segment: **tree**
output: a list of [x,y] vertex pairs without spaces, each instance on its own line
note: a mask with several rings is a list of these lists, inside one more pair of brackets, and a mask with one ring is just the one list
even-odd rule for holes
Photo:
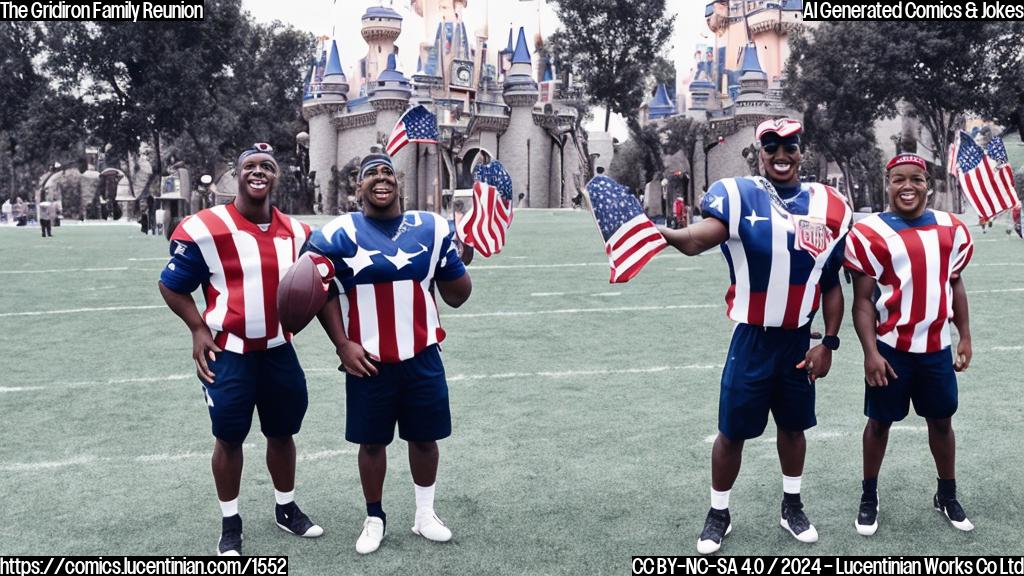
[[[945,151],[967,112],[983,112],[987,97],[1011,80],[1008,63],[1019,62],[1024,44],[1023,27],[1005,22],[847,22],[825,23],[807,34],[794,36],[787,68],[787,99],[804,111],[808,142],[821,147],[829,158],[839,164],[846,180],[852,182],[853,159],[858,152],[875,145],[872,126],[875,120],[896,115],[899,102],[909,105],[904,111],[917,117],[930,137],[937,166],[937,180],[945,178],[947,171]],[[869,163],[865,158],[858,160],[862,167]],[[940,191],[952,183],[946,180]]]
[[170,24],[141,22],[136,24],[59,22],[48,24],[49,68],[68,93],[82,91],[89,103],[87,128],[98,141],[111,144],[111,153],[118,157],[137,152],[141,142],[148,142],[154,147],[154,175],[147,187],[161,175],[171,147],[177,159],[185,159],[192,167],[210,171],[219,157],[233,154],[256,141],[270,141],[283,164],[291,158],[295,135],[301,128],[298,106],[301,96],[303,67],[314,43],[312,36],[281,24],[257,25],[249,14],[241,10],[241,0],[211,0],[205,3],[205,20]]
[[628,118],[635,115],[643,101],[645,93],[645,80],[656,57],[672,34],[674,17],[665,17],[665,0],[558,0],[555,9],[563,27],[554,39],[553,52],[557,54],[559,61],[570,65],[577,79],[585,86],[591,103],[606,107],[605,130],[608,130],[611,112],[616,112]]
[[695,190],[695,181],[693,177],[693,168],[698,142],[702,141],[708,136],[708,127],[707,123],[698,122],[691,118],[683,116],[675,116],[668,119],[661,127],[661,131],[664,136],[663,152],[668,156],[682,151],[690,170],[688,197],[692,201],[696,199]]

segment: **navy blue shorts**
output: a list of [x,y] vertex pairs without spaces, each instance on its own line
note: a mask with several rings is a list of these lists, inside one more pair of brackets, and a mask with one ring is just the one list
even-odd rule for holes
[[803,431],[816,425],[815,408],[815,390],[806,370],[794,367],[804,359],[810,345],[809,325],[799,329],[765,328],[742,323],[736,324],[722,377],[719,410],[719,431],[732,441],[758,437],[764,432],[770,410],[779,429],[790,431]]
[[952,360],[952,354],[949,347],[937,352],[927,353],[913,353],[899,351],[881,341],[877,341],[878,351],[892,367],[898,378],[888,378],[888,385],[883,387],[872,387],[865,384],[865,415],[876,420],[889,423],[903,420],[908,414],[911,399],[916,413],[924,418],[941,419],[951,417],[958,409],[958,387]]
[[424,442],[439,440],[452,434],[447,382],[438,346],[434,345],[425,349],[411,359],[397,363],[374,363],[378,370],[378,375],[364,378],[346,374],[346,440],[358,444],[391,444],[397,422],[400,438],[407,441]]
[[271,438],[292,436],[299,431],[308,403],[306,381],[292,344],[288,343],[271,349],[240,354],[224,351],[216,354],[216,360],[207,362],[215,376],[212,384],[203,381],[203,389],[211,417],[213,436],[226,442],[239,443],[245,439],[251,426],[254,406],[258,410],[262,434]]

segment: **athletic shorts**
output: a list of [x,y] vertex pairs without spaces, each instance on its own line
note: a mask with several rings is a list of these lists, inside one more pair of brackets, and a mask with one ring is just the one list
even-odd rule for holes
[[958,409],[958,389],[950,347],[931,353],[913,353],[900,351],[882,342],[877,340],[878,351],[894,370],[898,378],[888,377],[888,385],[883,387],[872,387],[865,384],[865,415],[878,421],[890,423],[903,420],[908,414],[911,399],[918,415],[925,418],[940,419],[951,417]]
[[438,345],[432,345],[408,360],[397,363],[372,362],[378,370],[378,375],[363,378],[347,374],[346,385],[346,440],[358,444],[391,444],[397,422],[400,438],[407,441],[424,442],[439,440],[451,435],[451,421],[447,383]]
[[809,325],[798,329],[768,328],[741,323],[735,327],[722,377],[719,410],[719,431],[731,440],[743,440],[760,436],[766,427],[770,410],[778,428],[789,431],[803,431],[816,425],[815,408],[815,387],[808,377],[807,370],[795,368],[803,360],[810,346]]
[[233,443],[241,443],[246,437],[251,426],[254,407],[258,411],[262,434],[271,438],[292,436],[299,431],[308,403],[306,381],[292,344],[288,343],[270,349],[239,354],[227,351],[216,353],[216,360],[207,362],[215,377],[212,384],[201,380],[212,423],[213,434],[216,438]]

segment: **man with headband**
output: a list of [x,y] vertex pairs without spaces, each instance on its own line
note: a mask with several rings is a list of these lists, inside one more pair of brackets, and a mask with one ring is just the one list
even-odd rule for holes
[[[203,387],[203,397],[209,410],[215,442],[212,467],[222,514],[222,532],[218,547],[218,555],[241,555],[242,524],[237,507],[243,460],[242,447],[251,425],[254,407],[259,413],[260,427],[267,440],[266,461],[274,487],[276,524],[286,532],[305,537],[318,537],[324,532],[298,508],[294,500],[296,453],[293,435],[298,433],[307,407],[306,381],[287,332],[279,325],[276,305],[277,283],[296,257],[311,232],[308,226],[278,211],[269,201],[280,174],[271,146],[260,143],[240,154],[236,166],[238,191],[233,203],[206,209],[183,220],[172,236],[170,245],[171,259],[161,274],[159,289],[167,305],[191,329],[195,367]],[[190,293],[202,285],[207,309],[200,314]]]
[[[795,120],[777,119],[761,123],[754,132],[765,177],[728,178],[715,182],[702,198],[703,221],[682,229],[659,228],[668,242],[682,252],[693,256],[719,245],[728,263],[732,282],[726,294],[727,314],[736,324],[721,381],[717,437],[712,452],[711,506],[696,547],[701,554],[716,552],[731,529],[729,502],[731,489],[739,473],[744,441],[762,435],[770,411],[776,423],[778,453],[784,478],[780,525],[802,543],[816,542],[818,535],[803,509],[800,493],[806,446],[804,431],[815,425],[815,380],[829,374],[832,351],[839,347],[838,333],[843,313],[843,297],[838,278],[844,240],[852,215],[844,198],[834,188],[799,182],[802,125]],[[810,324],[822,301],[826,334],[820,345],[810,347]]]
[[[870,216],[854,225],[846,245],[846,267],[854,273],[853,322],[864,352],[866,425],[863,435],[863,491],[855,527],[860,535],[871,536],[877,531],[879,514],[878,477],[887,445],[890,426],[908,416],[911,399],[916,413],[927,421],[929,444],[937,470],[937,490],[931,504],[959,530],[968,531],[974,528],[956,497],[955,464],[955,437],[950,421],[958,406],[957,372],[968,369],[972,355],[967,296],[961,275],[973,253],[973,242],[966,226],[952,214],[927,208],[928,174],[925,160],[914,154],[898,154],[885,166],[889,200],[888,211]],[[950,321],[955,324],[959,335],[955,361],[951,352]]]
[[363,555],[377,550],[385,536],[387,518],[381,505],[387,464],[386,448],[393,440],[396,423],[400,438],[407,442],[416,504],[412,531],[430,541],[445,542],[453,535],[434,512],[434,494],[439,455],[437,441],[451,435],[451,421],[446,380],[439,345],[444,339],[435,298],[435,288],[450,307],[459,307],[471,294],[471,280],[457,254],[448,221],[432,212],[402,211],[397,181],[391,158],[382,152],[372,152],[362,159],[359,172],[358,196],[363,211],[340,216],[312,235],[307,248],[333,261],[336,291],[318,315],[332,342],[346,374],[346,440],[359,445],[358,464],[367,513],[355,550]]

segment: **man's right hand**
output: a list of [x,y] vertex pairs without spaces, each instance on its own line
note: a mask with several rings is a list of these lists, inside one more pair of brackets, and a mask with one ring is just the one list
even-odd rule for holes
[[358,377],[364,377],[375,376],[379,373],[377,367],[373,365],[364,348],[359,344],[348,339],[336,350],[341,363],[340,369],[344,369],[348,373]]
[[223,352],[215,343],[212,334],[207,326],[204,325],[192,331],[193,347],[193,356],[197,369],[197,373],[200,378],[212,384],[214,380],[214,374],[209,367],[207,360],[216,361],[215,353]]
[[865,375],[865,380],[868,385],[872,387],[882,387],[887,386],[889,382],[888,378],[897,379],[897,375],[889,363],[877,352],[866,356],[864,361]]

